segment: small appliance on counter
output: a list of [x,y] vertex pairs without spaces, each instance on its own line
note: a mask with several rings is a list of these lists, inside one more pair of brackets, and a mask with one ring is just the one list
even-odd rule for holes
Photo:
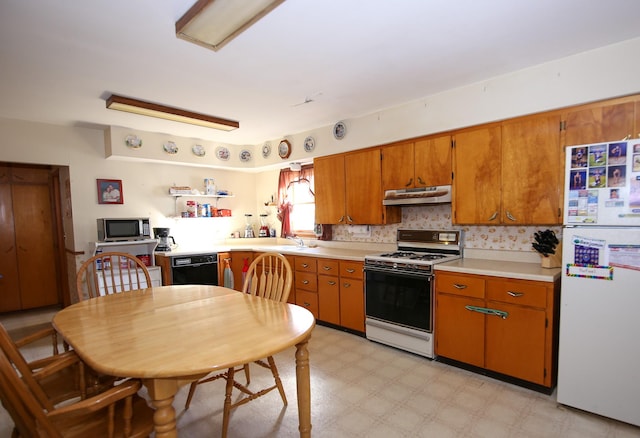
[[266,222],[267,214],[261,214],[260,216],[261,226],[259,230],[259,237],[269,237],[270,233],[269,228]]
[[246,224],[244,234],[244,238],[253,238],[255,237],[253,229],[251,222],[252,214],[245,214],[246,222]]
[[149,217],[139,217],[137,218],[101,218],[97,219],[97,228],[98,240],[106,242],[111,241],[118,241],[141,240],[150,238]]
[[173,244],[173,246],[176,246],[176,243],[173,237],[169,235],[170,229],[171,228],[154,227],[153,230],[155,238],[158,239],[158,244],[155,249],[155,252],[164,252],[171,251],[172,248],[169,242],[170,240]]

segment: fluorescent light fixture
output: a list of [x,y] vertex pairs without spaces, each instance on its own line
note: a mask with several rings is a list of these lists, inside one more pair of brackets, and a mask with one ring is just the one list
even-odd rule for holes
[[291,162],[290,165],[290,170],[293,171],[301,171],[301,168],[302,166],[300,162]]
[[253,0],[249,1],[227,0],[198,0],[176,23],[176,33],[177,37],[207,48],[217,51],[230,41],[278,6],[285,0]]
[[106,108],[142,115],[164,119],[172,121],[191,124],[220,130],[229,131],[239,128],[239,122],[201,114],[180,109],[162,105],[116,95],[111,95],[106,102]]

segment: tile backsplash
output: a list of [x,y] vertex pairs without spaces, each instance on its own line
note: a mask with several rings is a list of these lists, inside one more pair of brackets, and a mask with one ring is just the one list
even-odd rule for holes
[[559,238],[562,230],[561,226],[551,227],[546,225],[538,226],[454,226],[451,222],[451,204],[446,204],[426,206],[402,207],[402,221],[398,224],[375,226],[370,226],[370,236],[362,237],[361,226],[354,232],[355,227],[351,227],[347,225],[334,225],[332,229],[332,237],[334,241],[347,241],[381,243],[396,243],[396,231],[401,228],[414,229],[457,229],[465,231],[465,248],[534,252],[531,246],[535,232],[542,229],[552,229]]

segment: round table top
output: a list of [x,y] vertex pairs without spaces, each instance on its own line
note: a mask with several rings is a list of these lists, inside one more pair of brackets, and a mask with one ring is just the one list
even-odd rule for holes
[[100,297],[76,303],[58,312],[53,319],[54,326],[87,364],[97,371],[114,376],[141,378],[163,378],[199,375],[265,358],[303,341],[309,337],[316,321],[309,311],[299,306],[255,297],[223,287],[200,285],[180,285],[155,287]]

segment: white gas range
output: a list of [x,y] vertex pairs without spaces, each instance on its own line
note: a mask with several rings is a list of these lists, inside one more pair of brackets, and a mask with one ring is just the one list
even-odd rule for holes
[[428,357],[433,359],[433,314],[434,308],[433,265],[461,258],[463,254],[463,232],[458,230],[404,230],[397,230],[397,251],[365,256],[365,281],[366,335],[368,339]]

